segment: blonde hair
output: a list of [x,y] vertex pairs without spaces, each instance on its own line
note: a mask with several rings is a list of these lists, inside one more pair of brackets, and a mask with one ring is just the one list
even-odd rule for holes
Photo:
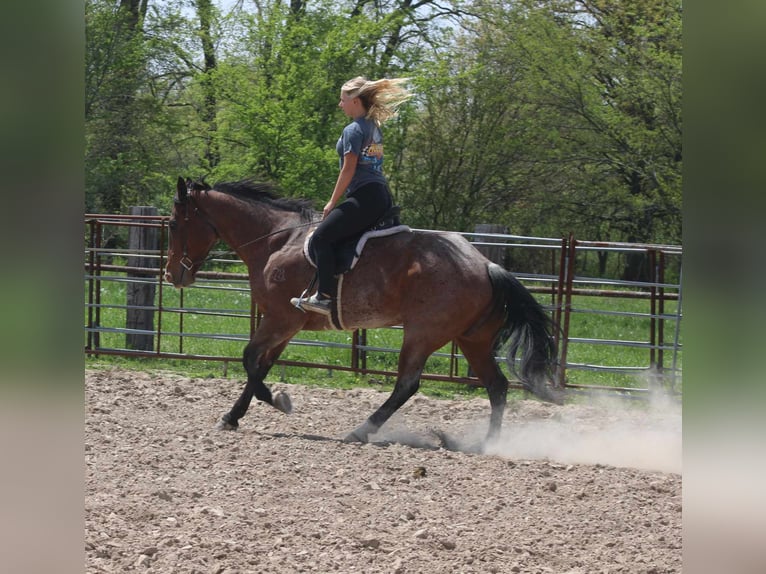
[[413,96],[403,85],[410,79],[406,78],[383,79],[372,81],[360,76],[347,81],[341,88],[342,92],[350,97],[359,97],[367,112],[365,116],[379,126],[384,122],[396,116],[401,105]]

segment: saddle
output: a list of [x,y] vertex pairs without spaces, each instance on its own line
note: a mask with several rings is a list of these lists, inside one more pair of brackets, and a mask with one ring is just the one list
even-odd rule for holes
[[[335,276],[343,275],[353,269],[357,263],[368,240],[377,237],[382,237],[399,233],[412,231],[409,226],[401,224],[399,215],[401,210],[400,206],[393,206],[369,229],[342,241],[335,249]],[[307,236],[303,250],[305,256],[312,266],[317,267],[315,252],[312,247],[313,231]]]

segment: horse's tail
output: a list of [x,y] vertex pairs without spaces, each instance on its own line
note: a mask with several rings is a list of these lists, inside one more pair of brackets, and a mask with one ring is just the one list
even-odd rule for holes
[[[489,278],[493,289],[493,313],[502,314],[504,321],[496,336],[494,345],[495,351],[510,339],[510,344],[507,356],[508,368],[518,377],[525,388],[543,400],[560,404],[562,400],[560,393],[551,388],[550,384],[553,379],[553,370],[557,363],[557,348],[553,335],[554,323],[537,300],[533,296],[512,274],[496,264],[490,263],[488,267]],[[516,355],[521,352],[519,369],[516,368]]]

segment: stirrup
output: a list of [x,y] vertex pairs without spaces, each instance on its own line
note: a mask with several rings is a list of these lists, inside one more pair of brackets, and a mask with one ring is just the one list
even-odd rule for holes
[[308,295],[309,287],[303,291],[299,297],[294,297],[290,299],[290,303],[295,307],[304,313],[308,311],[302,307],[303,302],[308,299]]
[[294,306],[301,311],[305,313],[308,312],[302,306],[303,302],[309,297],[309,292],[313,290],[314,287],[318,280],[318,275],[319,274],[315,273],[307,288],[303,291],[299,297],[294,297],[290,299],[290,303]]

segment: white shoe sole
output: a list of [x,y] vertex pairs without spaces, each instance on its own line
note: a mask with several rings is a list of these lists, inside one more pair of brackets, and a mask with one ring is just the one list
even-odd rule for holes
[[332,313],[329,307],[320,306],[312,304],[307,301],[301,302],[301,308],[320,314],[328,316]]

